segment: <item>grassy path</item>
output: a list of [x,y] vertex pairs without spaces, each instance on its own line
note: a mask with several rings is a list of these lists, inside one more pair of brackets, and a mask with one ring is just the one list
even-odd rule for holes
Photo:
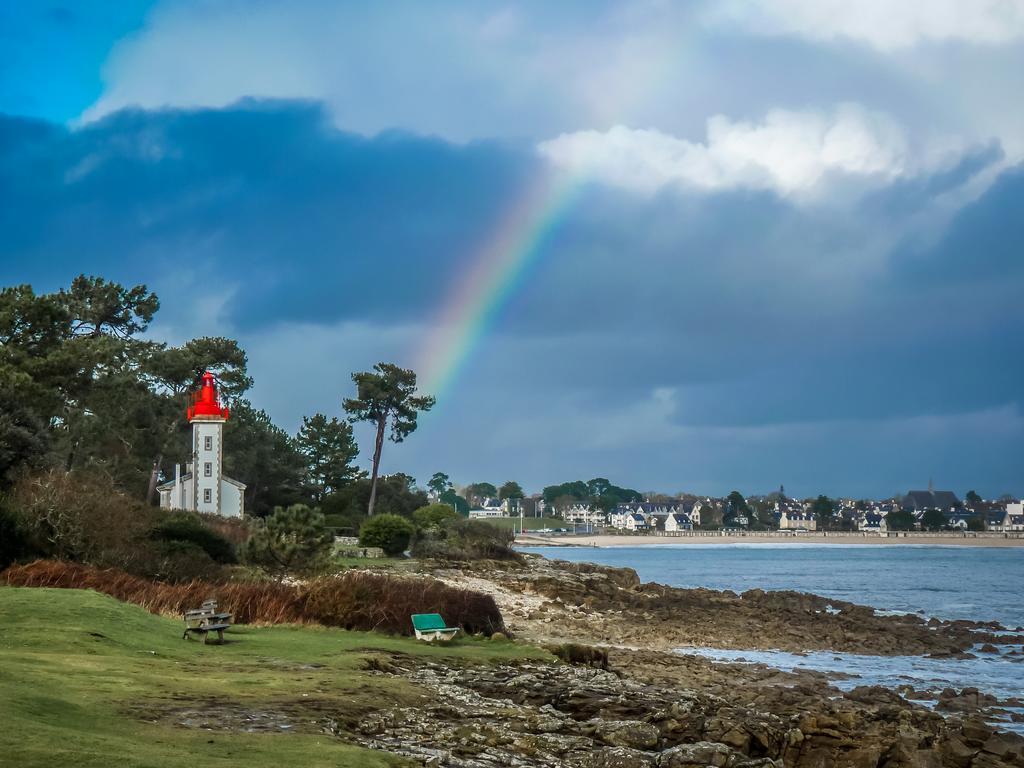
[[158,616],[91,591],[0,587],[0,763],[24,767],[64,765],[89,766],[203,766],[344,766],[372,768],[405,765],[399,758],[353,746],[323,732],[324,723],[332,720],[345,730],[365,713],[392,703],[414,704],[423,694],[404,680],[369,673],[373,657],[391,653],[452,658],[454,662],[484,663],[545,653],[509,642],[463,639],[443,649],[410,640],[369,633],[305,627],[235,627],[227,633],[224,647],[181,640],[181,622]]

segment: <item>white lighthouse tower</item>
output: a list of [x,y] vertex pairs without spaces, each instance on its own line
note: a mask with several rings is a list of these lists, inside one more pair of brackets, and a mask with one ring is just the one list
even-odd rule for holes
[[203,376],[200,390],[194,394],[192,403],[187,410],[187,417],[193,428],[192,443],[192,461],[183,476],[176,464],[174,480],[158,486],[161,507],[240,518],[244,512],[244,484],[223,475],[223,439],[224,425],[229,417],[229,409],[220,405],[214,375],[207,371]]

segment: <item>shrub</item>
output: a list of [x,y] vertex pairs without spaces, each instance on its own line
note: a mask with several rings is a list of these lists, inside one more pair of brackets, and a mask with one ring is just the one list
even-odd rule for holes
[[240,554],[244,562],[260,567],[278,577],[290,572],[308,572],[322,567],[333,545],[333,535],[326,530],[322,514],[304,505],[299,504],[285,508],[277,507],[273,514],[260,523],[250,538],[241,548]]
[[362,546],[371,547],[379,547],[389,556],[401,555],[408,547],[413,534],[415,530],[413,525],[405,518],[395,515],[381,514],[368,518],[360,529],[359,541]]
[[423,529],[440,526],[445,522],[449,520],[454,520],[459,518],[458,513],[449,505],[440,503],[436,503],[419,508],[413,512],[412,518],[418,528]]
[[460,519],[446,521],[438,528],[423,531],[414,544],[412,553],[415,557],[460,560],[490,559],[521,561],[521,556],[512,549],[513,535],[511,531],[502,529],[485,521]]
[[142,575],[161,581],[172,583],[187,583],[198,579],[217,580],[223,576],[223,566],[213,560],[205,549],[192,542],[180,540],[168,540],[154,543],[150,554],[145,560],[146,566],[144,571],[139,571],[137,575]]
[[22,528],[19,520],[12,513],[0,506],[0,571],[16,561],[37,555],[26,533]]
[[231,612],[235,623],[313,623],[355,630],[376,630],[412,635],[411,613],[439,612],[449,625],[462,627],[468,633],[482,632],[488,634],[504,630],[501,614],[492,596],[450,586],[430,577],[402,577],[366,571],[352,571],[336,576],[315,579],[303,586],[291,586],[276,582],[248,583],[221,583],[196,580],[183,584],[160,583],[130,575],[122,571],[54,561],[37,561],[27,565],[10,567],[0,575],[0,582],[9,586],[92,589],[140,606],[151,612],[178,617],[186,610],[198,607],[207,598],[217,599],[219,609]]
[[9,505],[37,551],[59,558],[133,570],[138,568],[147,551],[144,545],[159,513],[119,492],[108,477],[101,474],[53,470],[20,478],[10,493]]
[[223,536],[207,527],[197,515],[185,513],[175,513],[156,525],[149,534],[153,541],[188,543],[200,549],[215,563],[228,564],[237,562],[235,550],[231,543]]
[[608,650],[596,647],[572,643],[567,643],[547,648],[551,653],[562,660],[572,665],[589,666],[606,670],[609,668]]

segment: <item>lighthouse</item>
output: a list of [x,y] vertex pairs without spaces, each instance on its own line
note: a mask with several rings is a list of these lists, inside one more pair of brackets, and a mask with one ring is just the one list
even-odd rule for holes
[[230,517],[241,517],[244,512],[244,484],[223,475],[224,446],[223,442],[224,426],[229,417],[229,409],[221,405],[218,395],[216,380],[212,373],[204,372],[199,390],[194,393],[186,414],[192,429],[192,459],[183,475],[179,465],[175,465],[175,478],[159,486],[160,507],[173,510],[184,510]]

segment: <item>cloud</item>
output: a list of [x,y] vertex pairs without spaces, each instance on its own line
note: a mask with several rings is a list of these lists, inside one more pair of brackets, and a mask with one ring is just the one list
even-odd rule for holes
[[[989,146],[936,174],[907,149],[899,174],[875,188],[891,169],[868,175],[827,169],[812,192],[834,175],[872,181],[844,207],[796,204],[773,186],[706,189],[673,180],[652,196],[611,185],[588,185],[551,225],[520,288],[495,315],[469,365],[411,440],[386,451],[387,466],[423,476],[442,469],[466,481],[516,479],[530,487],[600,474],[634,487],[717,491],[770,489],[783,482],[795,492],[891,493],[908,482],[947,477],[999,494],[1019,483],[1023,315],[1014,311],[1024,286],[1019,256],[1024,172],[1008,171],[957,212],[936,216],[936,201],[961,188],[999,155]],[[154,332],[171,341],[211,332],[237,337],[250,354],[255,402],[291,431],[312,409],[337,414],[351,374],[383,359],[412,364],[459,280],[546,164],[532,146],[490,141],[459,144],[394,132],[369,138],[338,130],[322,106],[299,102],[246,102],[226,109],[123,111],[75,130],[0,116],[0,281],[53,290],[83,271],[130,283],[147,282],[163,300]],[[748,142],[765,121],[738,131]]]
[[772,190],[784,196],[804,196],[814,193],[836,178],[855,178],[883,184],[910,173],[906,134],[891,118],[848,103],[826,112],[817,110],[792,111],[780,109],[770,111],[760,123],[733,121],[721,114],[708,119],[706,142],[692,142],[657,131],[616,126],[607,131],[579,131],[540,143],[539,152],[556,165],[614,185],[649,193],[671,184],[712,191],[735,189]]
[[863,0],[852,2],[845,0],[727,0],[710,5],[707,18],[712,22],[735,25],[750,33],[792,35],[819,41],[846,39],[864,43],[886,52],[926,43],[954,41],[985,45],[999,45],[1024,40],[1024,0]]

